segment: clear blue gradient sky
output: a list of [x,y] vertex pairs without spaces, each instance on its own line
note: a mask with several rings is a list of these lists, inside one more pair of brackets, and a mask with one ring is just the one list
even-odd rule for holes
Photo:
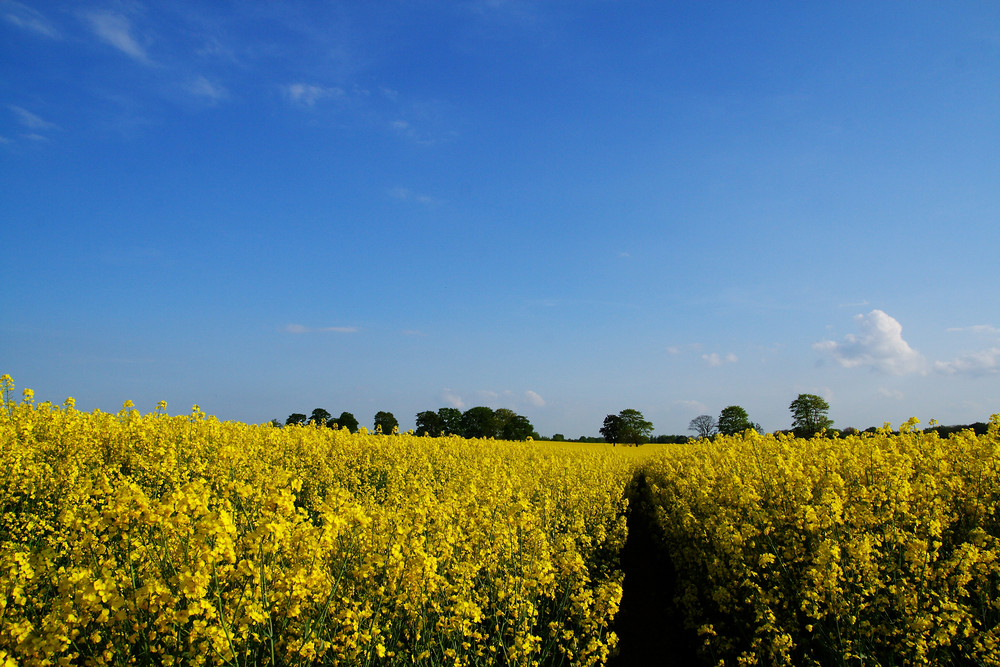
[[802,391],[827,398],[836,427],[899,424],[911,416],[950,424],[984,420],[1000,409],[1000,6],[994,2],[630,2],[626,1],[172,2],[0,1],[0,232],[5,283],[0,295],[0,370],[47,401],[76,397],[79,409],[115,411],[128,399],[145,413],[165,399],[172,414],[189,412],[193,403],[221,419],[261,422],[319,408],[352,412],[364,426],[382,409],[412,429],[416,412],[443,407],[508,407],[529,418],[541,434],[596,435],[606,414],[639,408],[661,434],[687,433],[691,418],[741,404],[767,431],[790,426],[789,403]]

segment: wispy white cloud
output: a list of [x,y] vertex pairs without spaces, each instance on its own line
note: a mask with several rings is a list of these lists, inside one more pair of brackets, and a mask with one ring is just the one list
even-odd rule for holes
[[356,327],[344,326],[322,327],[308,327],[298,324],[288,324],[285,328],[285,332],[293,334],[318,333],[354,333],[360,330]]
[[143,64],[151,64],[145,48],[140,44],[133,32],[133,27],[129,18],[122,14],[110,11],[100,10],[92,10],[82,15],[95,35],[103,41]]
[[431,146],[436,144],[440,141],[448,141],[454,139],[457,133],[453,132],[439,132],[435,135],[433,130],[429,132],[424,129],[419,129],[407,120],[397,119],[388,123],[389,129],[400,137],[406,140],[422,146]]
[[1000,372],[1000,347],[992,347],[984,350],[964,354],[951,361],[945,362],[939,361],[934,363],[934,370],[945,374],[961,374],[978,375],[995,374]]
[[544,399],[536,392],[528,389],[525,393],[525,398],[530,405],[537,407],[543,407],[546,403]]
[[344,98],[346,94],[344,90],[338,87],[330,87],[311,84],[299,83],[295,83],[284,86],[284,93],[289,100],[296,104],[308,107],[313,107],[318,102],[325,99],[340,99]]
[[707,410],[707,406],[702,402],[695,400],[680,400],[676,402],[687,410],[693,413],[704,414]]
[[965,332],[988,335],[996,335],[1000,334],[1000,329],[990,325],[981,324],[983,325],[975,325],[967,327],[952,327],[945,330],[949,332]]
[[392,198],[402,201],[410,201],[425,205],[435,205],[443,203],[444,201],[428,195],[418,193],[404,187],[394,187],[387,190],[387,194]]
[[8,0],[1,4],[4,20],[17,27],[55,40],[61,37],[60,32],[41,13],[34,9],[12,0]]
[[813,345],[814,350],[830,354],[841,366],[849,368],[865,366],[890,374],[899,375],[926,372],[926,362],[923,356],[915,350],[901,336],[902,327],[899,322],[881,310],[875,309],[866,315],[860,314],[854,317],[861,332],[860,335],[849,334],[840,342],[824,340]]
[[25,127],[34,130],[58,129],[55,124],[47,121],[35,114],[19,106],[13,105],[8,105],[8,109],[15,114],[20,124]]
[[886,398],[897,400],[902,400],[904,397],[903,393],[900,390],[881,387],[878,391],[880,395]]
[[738,356],[732,353],[729,353],[723,356],[715,352],[707,354],[703,354],[702,359],[706,361],[710,367],[718,367],[728,363],[734,363],[738,362]]
[[199,76],[188,84],[187,89],[190,93],[198,97],[204,98],[212,103],[223,101],[229,97],[227,89],[220,85],[213,83],[203,76]]

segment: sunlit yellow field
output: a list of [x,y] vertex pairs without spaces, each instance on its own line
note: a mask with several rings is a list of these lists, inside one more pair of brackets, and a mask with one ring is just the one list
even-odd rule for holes
[[0,434],[0,665],[516,665],[604,665],[616,651],[615,617],[627,582],[620,563],[630,506],[651,512],[679,585],[662,603],[681,606],[708,664],[999,664],[1000,548],[996,508],[1000,487],[999,418],[982,438],[967,432],[945,440],[907,425],[899,436],[886,431],[843,439],[802,440],[754,434],[686,445],[621,446],[435,438],[340,431],[316,426],[271,427],[219,421],[194,409],[190,415],[140,414],[128,402],[118,414],[75,411],[71,398],[62,406],[34,403],[30,390],[17,402],[4,376]]

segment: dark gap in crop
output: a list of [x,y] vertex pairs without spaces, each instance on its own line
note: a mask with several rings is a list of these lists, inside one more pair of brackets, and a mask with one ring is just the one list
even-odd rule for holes
[[618,649],[608,662],[608,667],[695,666],[704,664],[697,656],[698,641],[695,633],[685,628],[683,618],[673,601],[677,590],[677,580],[674,569],[663,547],[655,517],[655,508],[648,502],[645,476],[640,473],[631,485],[629,511],[627,518],[628,536],[620,558],[624,576],[622,603],[614,623],[615,630],[619,637]]

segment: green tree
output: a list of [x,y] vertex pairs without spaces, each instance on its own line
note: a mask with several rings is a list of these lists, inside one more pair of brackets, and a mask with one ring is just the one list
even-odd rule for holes
[[422,435],[434,437],[441,435],[444,430],[444,421],[438,413],[433,411],[424,411],[416,414],[416,426],[415,431],[418,435]]
[[463,414],[458,408],[443,407],[438,410],[438,414],[441,419],[442,430],[447,434],[462,435],[462,418]]
[[645,419],[640,411],[633,409],[627,409],[620,412],[619,416],[621,417],[623,424],[622,437],[621,441],[627,443],[633,443],[637,445],[648,442],[653,430],[653,424]]
[[653,424],[645,419],[640,411],[633,409],[624,409],[617,415],[607,415],[600,431],[606,441],[615,444],[620,442],[625,443],[641,444],[648,441],[653,429]]
[[304,424],[307,420],[307,415],[300,413],[293,413],[285,420],[285,425]]
[[328,421],[332,416],[328,411],[322,408],[315,408],[312,412],[308,423],[322,425],[326,425]]
[[337,418],[331,420],[328,424],[329,426],[334,427],[347,428],[350,432],[355,433],[359,430],[359,423],[353,414],[345,411]]
[[391,434],[398,429],[398,421],[391,412],[380,411],[376,413],[374,420],[374,426],[376,431],[381,430],[381,433],[386,434]]
[[829,409],[829,404],[819,396],[811,394],[799,394],[789,407],[793,417],[792,428],[797,437],[811,437],[822,430],[831,428],[834,422],[826,414]]
[[750,421],[746,410],[739,406],[734,406],[725,407],[721,412],[717,422],[717,426],[718,432],[724,435],[733,435],[742,433],[747,430],[755,427]]
[[705,438],[710,437],[716,433],[717,427],[715,419],[709,415],[699,415],[691,420],[689,424],[689,430],[695,431],[697,438]]
[[497,436],[497,422],[495,414],[491,408],[483,406],[478,406],[469,409],[462,414],[461,425],[461,435],[467,438],[489,438]]
[[494,414],[497,422],[496,430],[500,438],[506,440],[527,440],[527,438],[536,436],[532,425],[527,418],[514,412],[506,408],[501,408],[496,410]]
[[602,426],[599,431],[606,441],[615,445],[621,440],[622,420],[620,416],[613,414],[608,414],[605,418]]

